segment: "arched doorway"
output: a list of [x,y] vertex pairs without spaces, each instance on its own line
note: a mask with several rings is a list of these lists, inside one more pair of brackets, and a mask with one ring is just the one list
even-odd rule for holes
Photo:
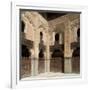
[[40,37],[39,50],[39,56],[38,54],[39,57],[38,70],[39,73],[44,73],[45,71],[45,54],[44,56],[45,46],[43,40],[43,32],[40,32]]
[[77,41],[76,45],[77,43],[76,47],[73,52],[72,57],[72,72],[75,73],[80,73],[80,27],[77,31]]
[[29,50],[26,45],[22,45],[22,57],[25,58],[23,57],[28,58],[29,58],[30,55],[31,57],[31,52],[30,54]]
[[27,46],[22,44],[21,47],[21,54],[20,67],[20,72],[21,76],[20,74],[21,77],[19,78],[22,78],[30,76],[31,72],[31,61],[30,56],[31,58],[31,53],[28,48]]
[[64,56],[61,45],[59,43],[59,33],[56,33],[55,36],[55,40],[53,48],[53,51],[51,56],[50,67],[50,71],[53,72],[64,72],[64,62],[63,58]]
[[45,61],[44,63],[45,60],[44,55],[44,51],[41,49],[39,53],[39,60],[38,69],[39,73],[44,73],[45,67],[45,63],[44,65]]

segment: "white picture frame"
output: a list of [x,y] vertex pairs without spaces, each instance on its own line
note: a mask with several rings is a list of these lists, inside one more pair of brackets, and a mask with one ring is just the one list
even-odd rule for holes
[[[11,71],[11,86],[12,88],[29,87],[42,86],[51,85],[55,85],[55,83],[63,85],[68,84],[75,84],[79,83],[78,84],[87,82],[87,59],[86,61],[87,55],[86,56],[85,52],[87,48],[85,48],[85,42],[84,42],[87,35],[86,36],[87,24],[87,8],[86,6],[70,5],[62,5],[58,4],[42,3],[36,3],[20,2],[12,2],[11,5],[11,47],[12,45],[11,50],[11,68],[12,66]],[[81,55],[80,60],[81,60],[80,67],[81,73],[80,71],[80,76],[74,76],[75,78],[72,79],[72,75],[70,79],[69,76],[67,76],[63,78],[54,79],[42,80],[25,81],[22,81],[18,78],[20,77],[19,74],[19,47],[20,49],[19,42],[20,44],[19,39],[19,34],[20,36],[19,29],[19,21],[20,17],[19,12],[20,9],[24,9],[41,10],[46,10],[67,11],[77,12],[81,12],[80,19],[81,36],[79,37],[81,38],[80,43],[80,57]]]

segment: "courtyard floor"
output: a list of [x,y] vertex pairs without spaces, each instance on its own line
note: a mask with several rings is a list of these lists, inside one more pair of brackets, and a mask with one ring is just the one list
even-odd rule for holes
[[32,76],[23,78],[20,80],[30,80],[43,79],[50,79],[63,78],[80,78],[80,74],[73,73],[69,74],[62,73],[58,72],[60,73],[48,72],[50,73],[43,73],[36,75],[38,76]]

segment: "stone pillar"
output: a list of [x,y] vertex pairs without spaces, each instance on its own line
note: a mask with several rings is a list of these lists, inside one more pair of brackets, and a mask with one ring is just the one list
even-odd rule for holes
[[71,46],[70,48],[71,42],[71,29],[70,22],[67,22],[65,25],[64,39],[64,72],[67,73],[71,73],[72,71],[72,67],[71,54]]
[[49,37],[49,33],[47,33],[46,37],[47,36],[46,50],[46,54],[45,65],[45,72],[50,72],[50,49],[49,42],[50,38]]
[[35,73],[34,69],[35,70],[34,58],[32,56],[31,61],[31,76],[32,76],[36,75],[33,73]]
[[34,33],[35,40],[34,43],[34,75],[37,75],[38,73],[38,61],[39,57],[38,59],[39,49],[39,33],[37,29]]
[[31,76],[34,76],[35,65],[34,62],[34,52],[35,51],[31,50]]
[[64,73],[72,73],[72,62],[71,57],[64,57]]
[[55,32],[53,32],[53,39],[52,37],[53,41],[53,46],[55,43],[54,44],[55,40]]
[[62,33],[59,33],[59,44],[63,44],[63,37]]

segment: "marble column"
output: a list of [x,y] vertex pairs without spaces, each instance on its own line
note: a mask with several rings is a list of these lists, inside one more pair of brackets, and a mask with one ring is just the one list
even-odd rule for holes
[[34,63],[34,75],[37,75],[38,73],[38,61],[39,57],[38,59],[39,49],[39,33],[37,29],[34,33],[35,40],[34,43],[34,60],[33,58],[34,62],[33,65]]
[[50,38],[49,37],[49,33],[47,33],[47,38],[46,49],[46,53],[45,66],[45,72],[50,72],[50,49],[49,42]]
[[34,52],[35,51],[31,50],[31,76],[34,76],[35,65],[34,62]]
[[59,44],[63,44],[63,37],[62,33],[59,33]]
[[52,37],[53,41],[53,46],[55,43],[54,44],[55,40],[55,32],[53,32],[53,39]]
[[71,45],[70,47],[71,43],[71,29],[70,22],[66,22],[68,23],[65,23],[65,27],[64,38],[64,73],[71,73],[72,71],[72,66],[71,53]]

